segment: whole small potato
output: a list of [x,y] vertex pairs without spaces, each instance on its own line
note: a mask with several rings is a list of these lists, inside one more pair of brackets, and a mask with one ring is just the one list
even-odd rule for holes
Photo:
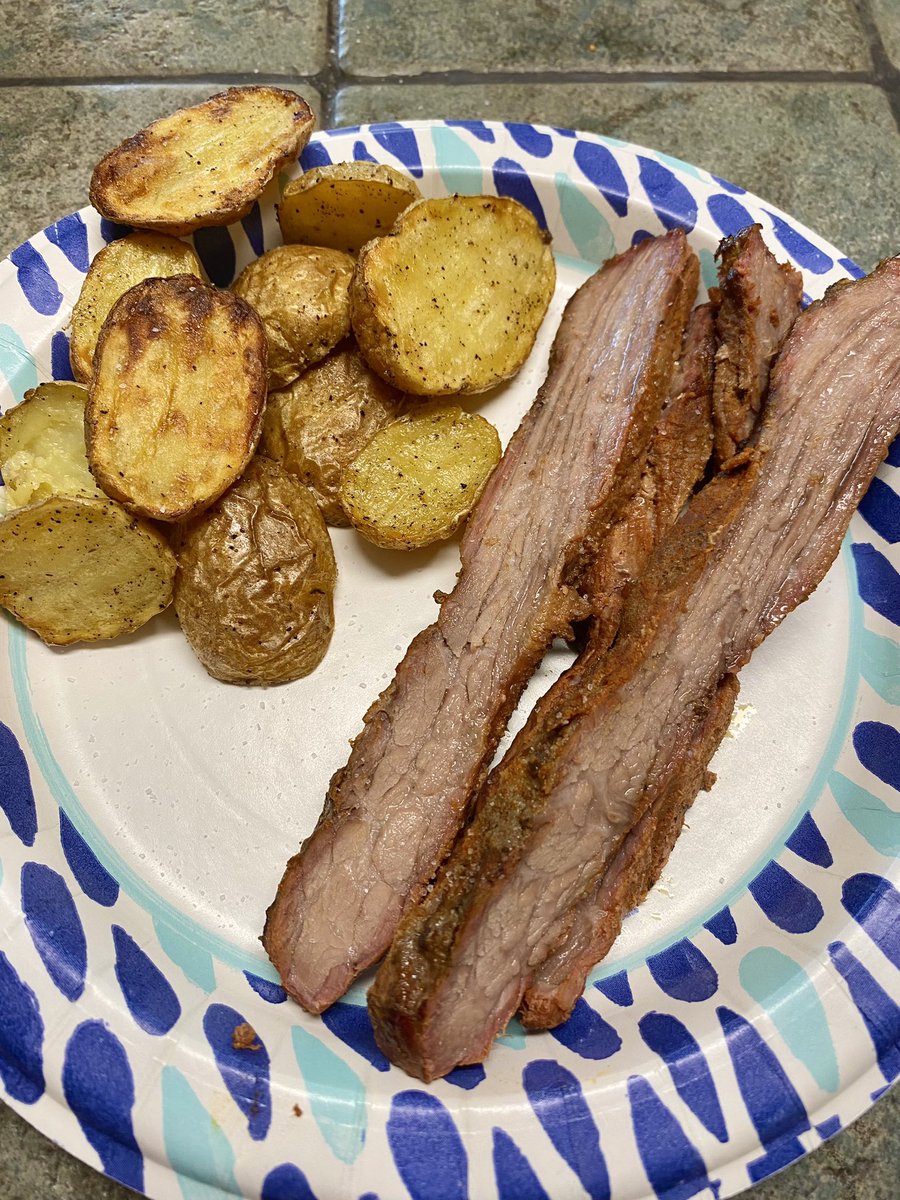
[[287,389],[269,393],[259,451],[280,461],[313,491],[326,521],[333,526],[347,526],[349,520],[340,502],[339,491],[343,471],[361,451],[375,433],[401,414],[405,397],[370,370],[352,340],[343,343],[325,358],[307,370]]
[[174,603],[184,634],[207,671],[218,680],[244,684],[275,684],[294,680],[311,672],[325,655],[333,630],[333,600],[337,571],[329,534],[312,493],[279,464],[257,455],[239,480],[204,514],[184,524],[180,531]]
[[338,250],[302,245],[283,245],[275,248],[249,264],[234,282],[232,290],[251,305],[262,319],[268,339],[269,390],[284,387],[298,377],[307,367],[320,360],[350,332],[349,287],[354,268],[353,256]]

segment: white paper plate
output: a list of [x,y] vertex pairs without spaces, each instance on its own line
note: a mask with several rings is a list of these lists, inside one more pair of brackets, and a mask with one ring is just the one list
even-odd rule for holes
[[[315,822],[329,778],[414,633],[434,617],[433,591],[451,586],[458,563],[455,543],[406,556],[377,551],[348,531],[334,531],[340,573],[334,642],[322,667],[306,680],[270,690],[231,688],[205,675],[168,614],[117,643],[52,651],[12,621],[3,622],[0,829],[0,1076],[8,1103],[68,1150],[150,1197],[386,1198],[666,1197],[729,1196],[801,1156],[860,1114],[900,1071],[900,900],[897,889],[900,671],[897,450],[856,516],[842,554],[818,592],[763,645],[743,674],[738,721],[713,762],[720,781],[697,801],[660,883],[626,928],[565,1027],[528,1038],[513,1025],[485,1063],[426,1087],[390,1067],[374,1046],[360,986],[319,1020],[286,1000],[256,939],[286,860]],[[655,152],[568,130],[474,122],[409,122],[316,134],[302,165],[366,157],[409,169],[426,194],[498,192],[523,200],[552,231],[559,268],[558,294],[534,352],[519,378],[478,405],[507,438],[536,391],[564,300],[599,262],[646,234],[684,224],[710,284],[719,238],[757,220],[771,249],[800,268],[810,298],[857,268],[824,241],[769,205],[705,172]],[[91,255],[120,232],[86,208],[38,234],[0,264],[2,408],[40,380],[68,375],[67,321]],[[278,242],[274,186],[250,216],[229,230],[204,230],[193,239],[213,282],[225,285],[250,258]],[[527,694],[529,702],[560,669],[566,654],[553,651]],[[233,1048],[234,1028],[247,1023],[256,1034],[251,1048]]]

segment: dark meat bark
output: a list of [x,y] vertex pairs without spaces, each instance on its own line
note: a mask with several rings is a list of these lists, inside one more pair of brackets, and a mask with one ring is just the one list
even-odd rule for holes
[[763,242],[760,225],[753,225],[721,243],[717,255],[719,259],[719,278],[717,323],[718,345],[716,356],[713,408],[715,427],[715,447],[718,461],[723,464],[742,446],[752,431],[757,419],[768,382],[770,367],[800,309],[802,282],[800,274],[789,264],[778,264]]
[[712,748],[710,731],[723,729],[723,688],[765,637],[816,587],[836,555],[850,519],[900,424],[900,259],[894,259],[860,282],[840,284],[798,318],[779,359],[757,444],[704,487],[656,550],[647,571],[628,592],[619,635],[610,653],[592,653],[590,646],[570,671],[575,681],[554,713],[542,704],[547,730],[543,742],[516,743],[482,789],[472,821],[423,902],[404,919],[368,996],[377,1042],[395,1063],[427,1081],[485,1056],[544,962],[569,935],[577,903],[600,881],[626,839],[656,802],[688,802],[678,780]]
[[676,519],[704,471],[711,453],[713,438],[711,411],[714,357],[716,345],[712,306],[704,303],[691,313],[682,351],[670,394],[653,435],[637,492],[598,550],[587,587],[593,613],[590,634],[595,647],[610,645],[618,628],[626,584],[639,576],[660,537]]
[[[698,755],[708,760],[721,740],[710,726],[698,738],[697,755],[688,755],[685,775],[673,796],[660,797],[624,841],[602,880],[578,903],[567,939],[540,967],[524,995],[520,1015],[523,1025],[532,1029],[553,1027],[566,1018],[584,988],[588,972],[605,956],[617,936],[626,912],[644,898],[667,860],[682,825],[685,812],[700,787],[691,788],[691,764]],[[770,352],[778,349],[799,311],[800,275],[788,266],[779,266],[764,244],[756,225],[720,245],[719,325],[726,338],[720,349],[717,376],[720,419],[724,408],[734,421],[740,419],[741,442],[751,438],[764,387],[768,382]],[[679,487],[678,441],[668,440],[672,452],[657,473],[663,488],[671,480]],[[722,443],[723,429],[721,418],[717,426],[720,452],[731,458],[737,449],[733,439]],[[670,493],[669,521],[676,516],[684,497]],[[767,298],[770,316],[757,337],[754,333]],[[751,384],[742,392],[736,385],[735,367]],[[593,632],[611,641],[599,617]],[[632,563],[632,579],[638,575],[639,563]],[[632,547],[641,543],[633,536],[627,542]]]
[[588,973],[606,956],[618,936],[625,916],[642,902],[659,877],[681,831],[687,811],[700,790],[709,790],[716,778],[707,768],[729,725],[739,689],[736,675],[726,674],[705,717],[690,740],[682,763],[667,787],[662,789],[624,840],[602,878],[575,908],[564,943],[539,966],[532,983],[525,989],[519,1015],[522,1023],[528,1029],[554,1028],[568,1018],[584,989]]
[[585,566],[638,484],[649,440],[668,390],[697,283],[698,263],[680,230],[646,241],[606,264],[570,299],[553,348],[548,376],[470,518],[461,547],[462,566],[455,590],[442,600],[438,620],[415,638],[390,685],[369,710],[346,767],[333,777],[322,818],[298,855],[290,860],[267,918],[263,942],[288,992],[310,1011],[321,1011],[339,997],[357,974],[383,954],[405,909],[419,897],[450,847],[521,692],[554,636],[569,633],[571,622],[588,614],[581,590]]

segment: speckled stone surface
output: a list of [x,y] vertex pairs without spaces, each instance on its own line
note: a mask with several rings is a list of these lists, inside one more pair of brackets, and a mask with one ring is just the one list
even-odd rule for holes
[[889,59],[894,67],[900,67],[900,4],[895,0],[870,0],[870,7],[877,31]]
[[426,0],[413,6],[416,20],[405,19],[411,10],[405,0],[343,0],[340,22],[340,64],[346,72],[365,77],[396,74],[406,77],[425,72],[458,71],[677,71],[844,70],[865,69],[870,62],[867,42],[853,0],[729,0],[709,4],[704,0],[600,0],[594,4],[576,0],[525,0],[512,6],[499,0],[471,4]]
[[[224,85],[204,83],[188,85],[132,85],[117,87],[0,87],[0,128],[6,165],[0,176],[0,209],[6,217],[0,225],[0,254],[5,255],[26,238],[66,213],[87,205],[90,173],[100,157],[124,138],[176,107],[200,102]],[[303,80],[291,80],[284,84],[299,92],[316,112],[321,108],[320,95]],[[32,131],[39,128],[42,136],[35,138]]]
[[[233,81],[267,78],[297,89],[318,110],[321,125],[417,116],[531,120],[606,133],[664,150],[741,184],[808,223],[865,266],[900,248],[900,7],[898,0],[573,0],[446,4],[444,0],[285,0],[264,6],[240,0],[48,1],[41,5],[5,0],[0,23],[0,253],[85,201],[93,162],[116,142],[179,104],[195,102]],[[752,1200],[900,1200],[900,1090],[895,1090],[821,1149],[751,1191]],[[55,1147],[0,1101],[0,1200],[127,1200],[133,1193],[97,1173],[88,1147],[88,1166]]]
[[321,69],[326,62],[327,0],[285,0],[268,5],[248,0],[161,0],[147,4],[129,0],[53,0],[41,5],[22,0],[8,0],[3,5],[0,26],[0,78],[33,80],[49,76],[78,79],[217,74],[309,75]]
[[900,228],[900,142],[889,104],[882,91],[867,84],[721,83],[653,83],[638,84],[490,85],[484,87],[389,85],[347,88],[338,95],[335,117],[340,124],[414,117],[483,118],[500,112],[509,119],[568,126],[648,145],[705,168],[756,193],[806,223],[867,268],[897,248]]

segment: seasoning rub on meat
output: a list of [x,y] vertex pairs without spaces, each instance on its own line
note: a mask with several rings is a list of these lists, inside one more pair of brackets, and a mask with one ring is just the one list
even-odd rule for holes
[[515,745],[485,786],[470,824],[425,900],[404,919],[369,994],[376,1040],[394,1062],[426,1081],[484,1057],[549,956],[566,941],[577,902],[601,880],[630,835],[635,834],[633,863],[641,869],[640,823],[656,803],[686,804],[685,786],[699,788],[712,742],[722,734],[735,693],[734,676],[760,642],[818,585],[837,553],[849,521],[900,424],[900,259],[892,259],[861,281],[838,284],[797,319],[775,366],[758,443],[702,489],[657,549],[644,576],[629,592],[618,639],[610,654],[584,655],[572,669],[578,686],[567,686],[567,702],[543,739],[517,754]]
[[696,290],[699,265],[681,230],[645,241],[606,264],[579,289],[568,304],[552,351],[548,376],[472,514],[461,545],[462,566],[455,589],[443,599],[437,620],[414,639],[391,684],[370,708],[347,765],[333,777],[319,825],[288,865],[268,914],[263,942],[288,992],[310,1011],[320,1012],[340,996],[357,974],[385,953],[403,912],[421,896],[454,840],[518,698],[551,641],[588,612],[581,591],[584,568],[639,483],[649,440],[667,393]]

